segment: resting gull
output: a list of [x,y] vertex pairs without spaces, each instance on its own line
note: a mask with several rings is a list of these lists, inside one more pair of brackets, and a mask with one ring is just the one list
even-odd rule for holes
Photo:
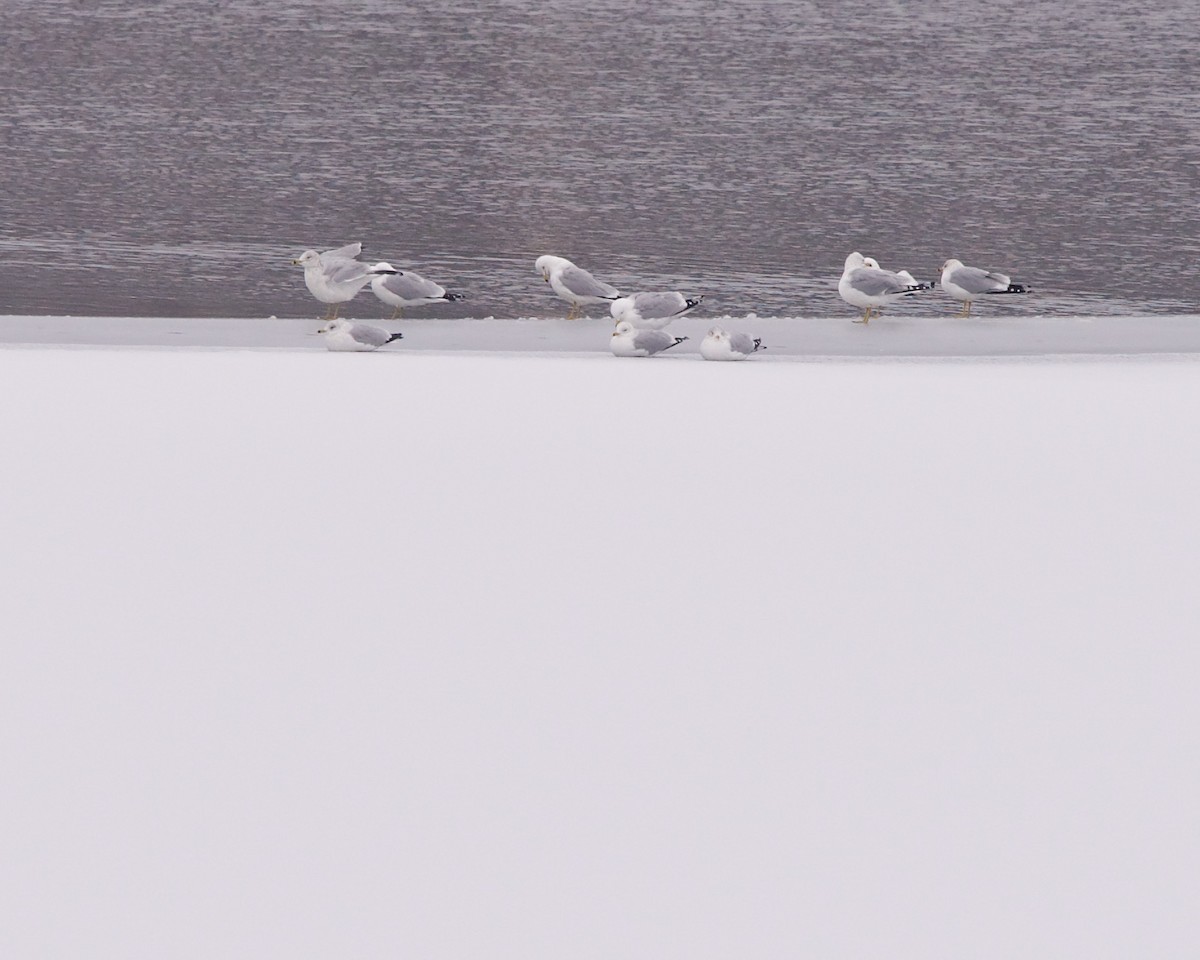
[[610,340],[610,349],[615,357],[646,357],[654,355],[678,345],[688,339],[687,337],[674,337],[660,330],[638,330],[625,321],[618,323]]
[[863,319],[855,322],[869,323],[873,313],[892,301],[931,288],[929,284],[909,282],[912,275],[904,276],[878,267],[873,259],[865,258],[860,252],[852,252],[845,260],[844,270],[838,285],[839,295],[847,302],[864,310]]
[[740,332],[728,332],[719,327],[713,327],[700,344],[700,353],[705,360],[724,361],[743,360],[754,353],[765,348],[761,340]]
[[334,319],[317,332],[325,334],[326,347],[329,351],[340,352],[366,352],[373,351],[386,344],[403,338],[403,333],[392,333],[375,326],[358,322],[352,322],[342,319]]
[[958,259],[949,259],[943,265],[941,273],[941,286],[949,294],[956,299],[963,302],[963,309],[957,316],[964,318],[969,316],[973,301],[980,296],[994,294],[1023,294],[1031,292],[1027,286],[1019,283],[1013,283],[1008,275],[965,265]]
[[636,293],[613,301],[609,312],[618,323],[624,321],[639,329],[663,329],[676,317],[693,309],[703,300],[703,296],[688,298],[676,291],[668,292],[646,292]]

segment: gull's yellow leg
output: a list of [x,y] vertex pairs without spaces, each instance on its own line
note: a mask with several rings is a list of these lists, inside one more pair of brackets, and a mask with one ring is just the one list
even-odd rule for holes
[[391,320],[397,320],[401,319],[402,315],[402,308],[399,306],[395,307],[392,315]]

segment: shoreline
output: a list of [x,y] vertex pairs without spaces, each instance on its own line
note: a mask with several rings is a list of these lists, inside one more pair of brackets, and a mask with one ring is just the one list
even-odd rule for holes
[[[691,339],[676,355],[654,358],[660,361],[694,358],[700,340],[712,325],[762,336],[768,351],[753,361],[886,360],[1102,358],[1200,355],[1200,314],[1139,316],[1008,317],[962,320],[945,317],[883,316],[866,328],[845,317],[770,317],[689,315],[674,322],[669,330]],[[317,318],[217,318],[14,316],[0,317],[0,347],[120,347],[307,351],[324,349]],[[383,352],[405,353],[608,356],[607,341],[613,327],[609,317],[593,317],[575,321],[542,318],[418,319],[389,320],[367,317],[353,319],[406,333],[403,344]]]

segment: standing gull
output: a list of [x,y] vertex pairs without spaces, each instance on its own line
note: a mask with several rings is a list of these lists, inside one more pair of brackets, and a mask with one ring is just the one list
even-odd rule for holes
[[853,252],[845,260],[844,270],[838,285],[839,295],[847,302],[864,310],[863,319],[857,322],[868,323],[873,313],[892,301],[931,288],[928,284],[909,282],[911,275],[903,276],[870,264],[876,263],[873,259],[864,258],[861,253]]
[[737,332],[728,332],[719,327],[713,327],[700,344],[700,353],[705,360],[722,361],[744,360],[753,353],[766,348],[762,345],[761,339],[752,339],[748,334]]
[[649,357],[678,345],[688,339],[687,337],[674,337],[660,330],[638,330],[626,321],[619,322],[610,340],[610,349],[615,357]]
[[565,258],[544,254],[535,261],[535,267],[558,296],[571,304],[567,319],[575,319],[582,316],[584,306],[617,300],[621,295],[617,289],[597,279],[591,274]]
[[306,286],[317,299],[330,305],[325,320],[330,321],[336,319],[340,304],[351,299],[378,274],[394,272],[377,267],[370,267],[354,259],[361,251],[361,243],[355,243],[321,253],[311,249],[306,251],[291,263],[303,266]]
[[656,330],[664,328],[676,317],[696,307],[703,299],[703,295],[688,299],[679,291],[669,292],[645,292],[633,294],[613,301],[610,308],[610,313],[617,322],[627,322],[635,328]]
[[403,333],[391,334],[386,330],[367,324],[338,319],[334,319],[317,332],[325,334],[326,347],[329,351],[340,352],[364,352],[373,351],[386,344],[403,338]]
[[375,270],[392,271],[375,277],[371,281],[371,287],[376,296],[385,303],[394,307],[392,320],[400,319],[402,308],[421,304],[458,301],[464,299],[463,294],[449,293],[442,286],[411,271],[397,270],[388,262],[378,262],[371,268]]
[[963,302],[963,309],[957,316],[964,318],[969,316],[973,301],[980,296],[992,294],[1024,294],[1031,291],[1028,287],[1019,283],[1013,283],[1008,275],[975,267],[966,266],[958,259],[949,259],[943,265],[941,273],[941,286],[949,294],[956,299]]

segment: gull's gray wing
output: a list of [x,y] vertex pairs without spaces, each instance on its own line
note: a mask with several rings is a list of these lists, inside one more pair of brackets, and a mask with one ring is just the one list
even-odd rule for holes
[[855,269],[849,274],[848,281],[854,289],[867,296],[878,296],[902,293],[909,288],[904,282],[893,273],[880,269],[864,267]]
[[1010,280],[1008,276],[974,267],[964,266],[955,269],[948,275],[948,280],[972,294],[979,294],[1009,287]]
[[619,298],[619,291],[615,288],[598,280],[587,271],[579,267],[573,265],[563,270],[559,277],[564,287],[576,296],[609,299]]
[[323,258],[322,265],[325,278],[330,282],[339,283],[351,282],[368,276],[370,271],[367,265],[355,260],[343,258]]
[[742,332],[734,332],[730,334],[730,344],[732,349],[736,352],[749,355],[761,348],[752,337]]
[[654,354],[675,345],[676,340],[674,336],[658,330],[639,330],[634,334],[633,343],[636,349],[645,349],[649,354]]
[[644,292],[633,295],[633,305],[637,312],[645,319],[661,319],[671,317],[682,312],[687,309],[687,301],[679,292]]
[[357,324],[351,324],[349,334],[356,342],[373,346],[380,347],[388,342],[391,335],[385,330],[366,324]]
[[443,298],[446,292],[443,287],[412,272],[404,272],[396,275],[384,276],[382,286],[397,297],[406,300],[437,299]]
[[322,252],[322,257],[352,259],[356,258],[361,254],[362,248],[361,242],[355,242],[338,248]]

